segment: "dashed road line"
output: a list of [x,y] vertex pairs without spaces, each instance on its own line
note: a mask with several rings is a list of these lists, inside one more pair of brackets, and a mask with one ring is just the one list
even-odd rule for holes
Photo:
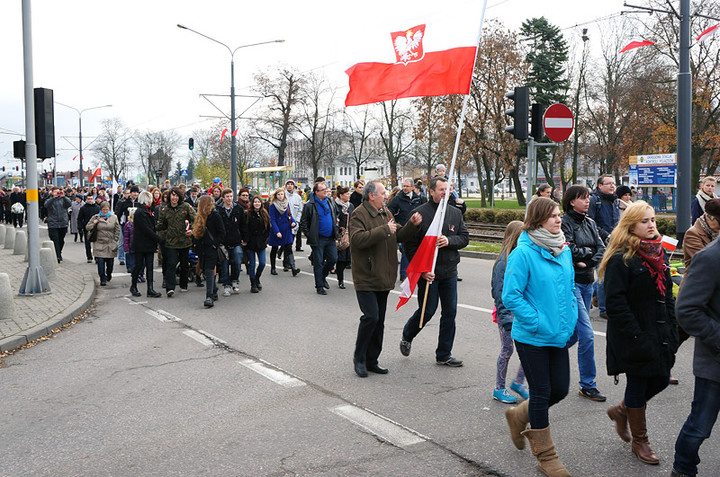
[[210,347],[215,345],[212,340],[200,333],[194,330],[183,330],[183,334],[205,346]]
[[175,316],[168,312],[161,309],[158,309],[157,312],[162,315],[166,317],[168,320],[173,321],[182,321],[181,319]]
[[145,313],[157,319],[162,322],[168,322],[172,321],[169,318],[162,314],[157,312],[157,311],[150,309],[145,309]]
[[306,386],[305,382],[275,367],[270,366],[269,363],[265,363],[251,359],[246,359],[238,362],[243,366],[272,381],[285,387],[291,387]]
[[392,444],[398,447],[403,448],[429,440],[428,438],[415,431],[413,431],[385,417],[368,411],[353,405],[346,404],[331,408],[331,412],[350,421],[356,425]]

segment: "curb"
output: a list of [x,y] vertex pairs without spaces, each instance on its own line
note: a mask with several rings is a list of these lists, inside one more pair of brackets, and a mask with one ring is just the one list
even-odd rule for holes
[[81,296],[74,302],[67,307],[60,315],[45,322],[11,337],[0,340],[0,352],[10,351],[34,341],[44,336],[50,335],[53,330],[71,321],[72,319],[86,310],[94,300],[96,293],[96,289],[94,280],[90,274],[86,274],[83,278],[84,290]]
[[495,260],[499,254],[494,253],[460,250],[459,253],[461,257],[475,258],[478,259]]

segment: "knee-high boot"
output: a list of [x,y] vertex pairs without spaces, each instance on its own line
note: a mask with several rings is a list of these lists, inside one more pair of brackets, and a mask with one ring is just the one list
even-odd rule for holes
[[147,296],[150,297],[156,298],[161,296],[161,293],[155,291],[153,287],[153,276],[151,272],[149,270],[146,278],[147,290]]
[[292,249],[290,249],[290,253],[288,254],[287,255],[288,259],[288,263],[291,268],[293,277],[297,276],[298,275],[300,271],[296,266],[296,264],[294,258],[294,254],[292,253]]
[[273,247],[271,248],[270,257],[271,275],[277,275],[276,266],[277,247]]
[[260,291],[262,290],[262,285],[260,281],[260,277],[262,273],[263,269],[262,270],[259,266],[258,269],[256,271],[256,276],[255,281],[257,289]]
[[628,422],[627,409],[623,400],[620,404],[610,407],[606,412],[610,419],[615,422],[616,430],[617,434],[624,442],[631,442],[631,435],[628,429]]
[[532,453],[538,461],[537,470],[549,477],[570,477],[570,474],[558,457],[553,440],[551,435],[550,426],[543,429],[527,429],[521,433],[528,439]]
[[626,408],[628,420],[632,437],[632,452],[644,463],[654,465],[659,464],[659,459],[655,452],[650,448],[646,426],[646,407],[640,408]]
[[138,290],[137,288],[138,278],[139,274],[134,269],[131,275],[131,283],[130,292],[132,296],[137,297],[141,296],[141,294]]

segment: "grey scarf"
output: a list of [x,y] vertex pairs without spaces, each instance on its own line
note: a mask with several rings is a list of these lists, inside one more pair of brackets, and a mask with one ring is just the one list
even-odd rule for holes
[[706,194],[701,190],[696,194],[696,197],[701,208],[704,214],[705,210],[705,206],[707,201],[712,199],[715,197],[709,196]]
[[281,215],[285,213],[287,209],[288,205],[288,201],[286,197],[283,201],[280,201],[276,199],[273,202],[273,204]]
[[551,254],[555,257],[559,256],[562,252],[566,243],[566,241],[563,233],[553,234],[543,227],[540,227],[531,231],[527,231],[529,237],[531,241],[540,247],[549,250]]

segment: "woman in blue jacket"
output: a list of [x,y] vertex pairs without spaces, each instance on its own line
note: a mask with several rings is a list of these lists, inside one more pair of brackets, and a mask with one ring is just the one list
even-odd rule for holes
[[518,245],[509,256],[504,281],[502,300],[506,308],[513,313],[512,336],[530,388],[530,398],[517,407],[505,411],[514,445],[521,450],[525,445],[524,438],[528,439],[533,455],[538,459],[538,470],[549,476],[570,476],[557,455],[550,431],[548,411],[550,407],[563,399],[568,394],[570,374],[567,343],[574,331],[578,315],[577,304],[574,292],[574,273],[571,253],[561,229],[560,209],[551,198],[538,197],[529,204],[524,224],[524,231],[518,240]]
[[288,207],[288,201],[286,197],[284,188],[278,188],[270,197],[269,215],[270,219],[271,231],[269,238],[269,245],[271,246],[270,261],[272,275],[277,275],[276,266],[276,258],[279,248],[283,256],[283,271],[292,270],[293,276],[297,276],[300,270],[296,268],[292,248],[294,237],[292,231],[297,225]]

